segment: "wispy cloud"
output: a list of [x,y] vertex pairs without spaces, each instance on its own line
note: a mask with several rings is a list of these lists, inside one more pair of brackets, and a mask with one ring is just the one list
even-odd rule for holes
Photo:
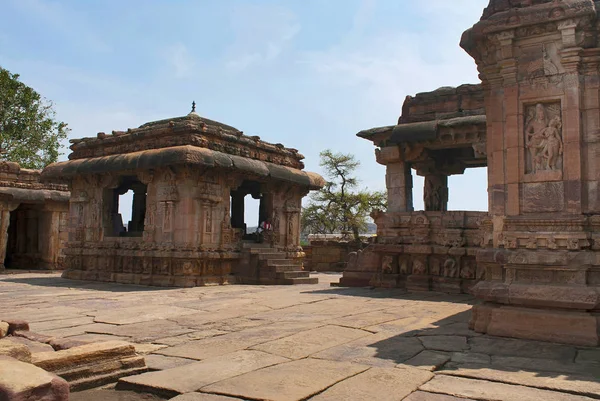
[[189,52],[187,47],[181,43],[176,43],[168,48],[166,53],[167,61],[170,64],[174,71],[175,77],[180,78],[184,78],[190,76],[193,70],[195,64],[192,57]]
[[292,12],[284,8],[275,6],[243,5],[235,9],[231,19],[231,25],[235,35],[234,41],[227,51],[226,67],[234,71],[241,71],[258,64],[271,62],[280,56],[285,49],[301,30],[301,26]]

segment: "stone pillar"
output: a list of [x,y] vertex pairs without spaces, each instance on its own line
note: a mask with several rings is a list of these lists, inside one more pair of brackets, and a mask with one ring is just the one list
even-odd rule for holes
[[448,199],[448,176],[441,174],[429,174],[425,176],[424,185],[424,199],[425,211],[447,211]]
[[[556,1],[537,4],[519,0],[518,18],[509,4],[499,0],[491,0],[480,22],[464,34],[461,45],[477,62],[485,90],[487,122],[490,217],[491,241],[486,237],[477,255],[478,266],[485,269],[485,279],[474,287],[473,294],[485,302],[474,307],[471,327],[477,331],[496,335],[595,346],[599,345],[600,309],[600,247],[593,241],[600,224],[600,203],[594,195],[600,181],[597,171],[597,133],[600,127],[598,58],[583,56],[597,53],[596,42],[588,39],[597,35],[596,6],[592,0],[563,0],[565,7],[558,8]],[[497,21],[511,21],[508,27]],[[594,139],[585,138],[593,132]]]
[[0,204],[0,271],[5,269],[5,264],[6,253],[8,241],[8,229],[10,222],[10,213],[16,209],[20,205],[18,204],[5,203]]
[[245,194],[235,191],[231,191],[231,226],[234,228],[244,228],[245,215],[244,214],[245,210],[245,206],[244,202]]
[[144,232],[144,222],[146,210],[146,191],[147,189],[145,185],[136,185],[132,187],[134,194],[133,193],[132,212],[132,219],[129,226],[129,232]]
[[413,187],[413,183],[410,164],[405,162],[398,146],[393,146],[389,147],[385,147],[376,151],[377,162],[386,166],[386,183],[388,198],[388,212],[405,212],[414,210],[412,193]]
[[60,219],[61,211],[57,210],[45,210],[40,212],[38,236],[40,245],[40,260],[41,268],[50,269],[55,269],[59,268],[58,263],[60,252]]

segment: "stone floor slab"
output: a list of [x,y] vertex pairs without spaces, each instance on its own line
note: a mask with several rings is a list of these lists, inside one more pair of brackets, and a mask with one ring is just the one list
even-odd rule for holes
[[511,370],[494,369],[486,366],[470,365],[463,365],[455,368],[446,368],[438,372],[442,375],[458,376],[524,386],[557,391],[567,392],[589,396],[600,397],[600,377],[595,377],[591,376],[585,377],[574,375],[567,375],[559,373],[530,372],[516,368]]
[[187,308],[183,308],[170,305],[154,305],[150,308],[145,305],[143,306],[139,306],[98,312],[94,317],[95,317],[94,321],[98,323],[116,324],[120,325],[144,322],[177,317],[197,313],[197,310]]
[[160,370],[165,370],[197,362],[196,360],[174,357],[169,357],[162,355],[155,354],[151,354],[144,357],[148,368],[153,371]]
[[420,353],[414,357],[401,364],[396,365],[399,368],[408,367],[412,367],[425,370],[432,371],[436,370],[442,366],[451,359],[450,354],[443,352],[425,350]]
[[172,396],[196,391],[207,385],[249,372],[269,366],[287,362],[288,359],[268,354],[258,351],[242,351],[230,354],[157,372],[151,372],[120,379],[118,388],[147,392],[159,395]]
[[366,331],[337,326],[330,325],[306,331],[280,339],[255,346],[251,348],[292,359],[298,359],[303,358],[323,350],[370,335]]
[[152,342],[159,344],[164,344],[168,346],[174,346],[183,344],[191,341],[200,340],[230,333],[225,331],[210,329],[206,329],[208,330],[196,331],[190,333],[173,337],[160,338]]
[[408,311],[403,314],[398,312],[394,313],[387,311],[373,311],[375,312],[370,312],[337,318],[327,321],[328,324],[332,324],[342,326],[354,328],[363,328],[376,325],[406,317],[409,317],[411,312]]
[[201,393],[189,393],[181,395],[174,398],[170,399],[170,401],[240,401],[240,398],[233,398],[225,396]]
[[390,369],[372,368],[367,371],[342,381],[314,397],[310,400],[319,401],[337,401],[342,400],[365,401],[393,401],[400,400],[414,391],[420,386],[432,378],[433,374],[426,371],[414,368]]
[[447,336],[423,336],[419,338],[423,344],[426,349],[431,350],[451,352],[460,352],[465,350],[469,348],[467,342],[467,338],[462,336]]
[[161,338],[177,336],[194,332],[195,330],[184,327],[172,321],[162,319],[150,321],[129,324],[114,326],[116,325],[107,325],[97,331],[98,332],[119,336],[130,337],[132,341],[139,342],[149,342]]
[[592,363],[600,365],[600,349],[581,349],[577,352],[576,363]]
[[577,352],[575,346],[564,345],[544,342],[484,336],[486,337],[477,337],[469,339],[470,350],[473,352],[491,355],[513,356],[520,357],[549,359],[565,361],[573,361]]
[[30,330],[37,332],[44,332],[49,330],[62,329],[71,327],[80,326],[86,325],[94,323],[93,318],[88,316],[83,316],[67,319],[53,320],[41,322],[35,322],[30,324]]
[[439,375],[419,388],[420,390],[428,392],[445,394],[458,397],[470,398],[478,400],[491,401],[591,401],[592,398],[582,396],[544,390],[522,386],[456,377]]
[[229,379],[202,388],[202,392],[259,400],[278,401],[299,401],[321,392],[331,386],[347,378],[367,370],[369,366],[364,366],[348,363],[313,359],[309,358],[273,366]]
[[420,391],[416,391],[404,399],[404,401],[475,401],[471,399],[459,398],[443,394],[439,394]]
[[386,367],[391,368],[417,355],[424,349],[422,344],[418,338],[412,337],[390,336],[384,333],[365,337],[346,344],[334,347],[312,355],[316,358],[339,361],[351,362],[378,367]]

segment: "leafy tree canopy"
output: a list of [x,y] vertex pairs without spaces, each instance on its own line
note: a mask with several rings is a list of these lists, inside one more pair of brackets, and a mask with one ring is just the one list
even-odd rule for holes
[[387,206],[387,196],[385,192],[377,191],[357,190],[358,181],[354,174],[360,163],[353,155],[349,154],[334,153],[330,150],[326,150],[320,153],[321,160],[320,165],[325,169],[325,175],[328,180],[327,184],[319,191],[311,195],[310,203],[303,209],[302,218],[303,231],[308,234],[352,233],[355,239],[359,239],[360,234],[366,232],[370,214],[373,210],[378,209],[384,210]]
[[67,124],[56,120],[56,115],[51,102],[43,98],[36,91],[19,81],[19,75],[10,73],[7,69],[0,68],[0,159],[19,163],[21,167],[28,168],[40,169],[51,163],[56,162],[60,154],[60,142],[66,138],[69,131]]

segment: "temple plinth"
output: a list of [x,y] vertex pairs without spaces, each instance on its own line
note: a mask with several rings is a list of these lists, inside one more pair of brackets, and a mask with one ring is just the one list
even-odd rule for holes
[[477,253],[477,264],[485,270],[485,280],[474,286],[474,294],[485,303],[474,307],[471,325],[476,331],[494,335],[544,340],[594,346],[599,344],[600,318],[600,179],[598,164],[600,117],[600,53],[597,8],[593,0],[492,1],[478,23],[463,35],[461,45],[476,61],[483,84],[487,122],[488,191],[490,219],[482,225],[483,248]]

